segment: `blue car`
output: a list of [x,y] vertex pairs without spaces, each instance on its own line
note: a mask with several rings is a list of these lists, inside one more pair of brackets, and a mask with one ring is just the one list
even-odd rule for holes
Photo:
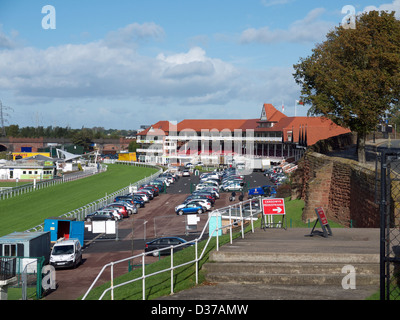
[[249,189],[248,194],[249,199],[254,198],[252,197],[262,196],[271,197],[275,197],[276,193],[276,188],[275,190],[274,186],[266,185],[265,186]]
[[177,206],[175,209],[176,214],[180,215],[187,214],[200,214],[206,211],[204,207],[203,207],[197,203],[188,203],[186,204]]
[[137,206],[141,207],[141,208],[145,206],[145,203],[143,199],[139,197],[131,196],[117,196],[114,200],[114,202],[129,200],[129,201],[133,200],[134,204]]

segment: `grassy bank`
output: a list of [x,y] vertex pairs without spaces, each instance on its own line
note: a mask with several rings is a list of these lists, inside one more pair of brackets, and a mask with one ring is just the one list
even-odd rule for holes
[[103,197],[107,194],[117,191],[156,172],[157,169],[130,166],[118,164],[110,164],[107,171],[96,175],[42,189],[8,199],[0,201],[0,237],[15,231],[23,231],[40,224],[48,217],[56,217],[85,205]]

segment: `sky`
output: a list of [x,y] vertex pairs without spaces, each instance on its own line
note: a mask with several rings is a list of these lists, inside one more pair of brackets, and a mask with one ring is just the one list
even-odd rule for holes
[[161,120],[178,121],[185,119],[244,119],[259,118],[263,103],[270,103],[289,116],[307,116],[307,107],[294,106],[300,95],[300,87],[295,82],[293,65],[312,54],[312,48],[325,40],[328,32],[341,24],[347,13],[341,10],[346,6],[351,6],[357,14],[370,10],[383,10],[396,11],[396,17],[400,20],[400,0],[245,0],[73,0],[0,0],[0,99],[3,106],[5,125],[16,124],[22,126],[97,127],[133,130],[139,129],[141,125],[151,125]]

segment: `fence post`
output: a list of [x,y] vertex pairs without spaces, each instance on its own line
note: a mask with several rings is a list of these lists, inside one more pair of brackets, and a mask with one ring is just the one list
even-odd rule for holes
[[198,284],[198,265],[199,267],[198,258],[198,239],[196,239],[195,242],[195,261],[196,259],[195,266],[195,272],[196,280],[196,284]]
[[170,249],[171,251],[170,255],[171,257],[171,294],[175,293],[174,292],[173,287],[174,278],[173,280],[174,273],[173,270],[174,272],[173,263],[173,247],[172,244]]
[[229,217],[230,233],[230,243],[231,245],[233,240],[232,237],[232,227],[231,212],[231,206],[229,206]]
[[113,269],[114,263],[115,262],[111,262],[111,300],[114,300],[114,290],[113,279],[113,275],[114,267]]
[[242,210],[242,206],[241,202],[239,206],[240,208],[240,212],[241,224],[241,228],[242,238],[244,238],[244,227],[243,214]]
[[145,253],[143,253],[142,256],[142,300],[145,300]]

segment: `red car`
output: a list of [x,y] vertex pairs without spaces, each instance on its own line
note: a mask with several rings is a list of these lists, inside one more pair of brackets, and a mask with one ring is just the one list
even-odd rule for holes
[[116,208],[121,215],[125,218],[129,217],[129,214],[127,209],[124,205],[118,204],[111,204],[105,207],[110,208]]

